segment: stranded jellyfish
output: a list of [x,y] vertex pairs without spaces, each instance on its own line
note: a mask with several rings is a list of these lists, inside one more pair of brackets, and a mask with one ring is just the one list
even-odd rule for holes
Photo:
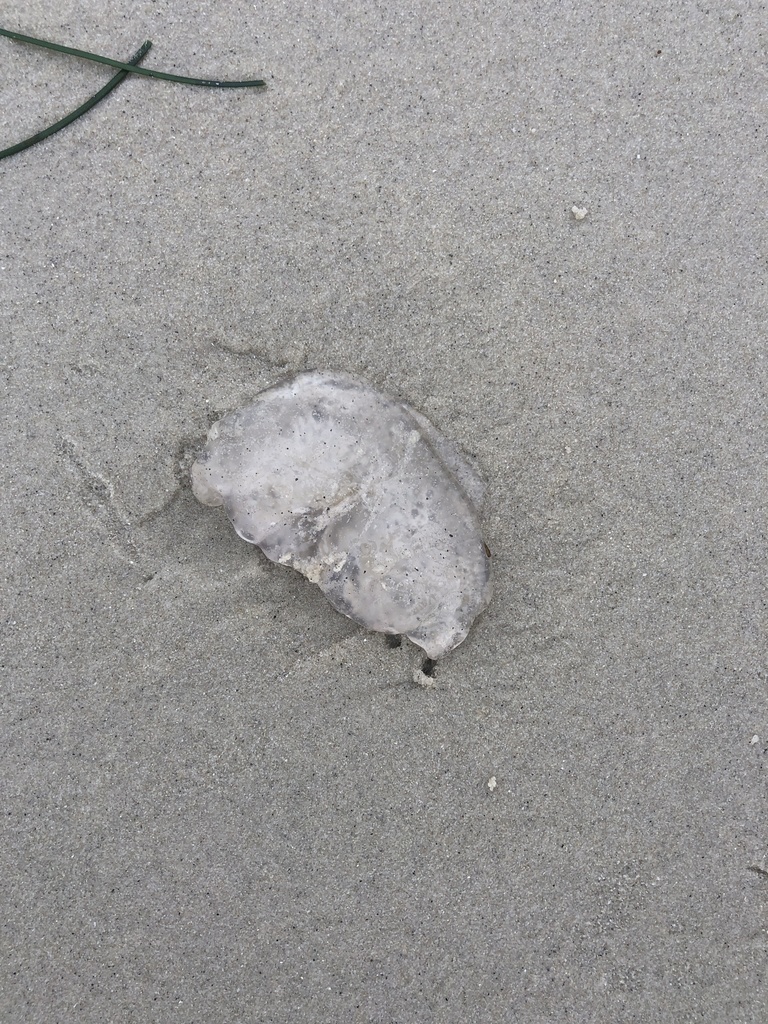
[[319,586],[334,608],[371,630],[408,636],[434,660],[463,642],[473,621],[491,599],[490,565],[478,518],[485,486],[475,468],[421,413],[343,373],[304,372],[259,394],[253,402],[215,422],[191,472],[194,495],[205,505],[223,506],[238,536],[258,546],[269,559],[297,570]]

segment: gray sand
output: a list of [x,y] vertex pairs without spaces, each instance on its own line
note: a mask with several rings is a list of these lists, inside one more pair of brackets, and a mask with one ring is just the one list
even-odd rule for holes
[[[151,37],[147,65],[188,75],[268,78],[266,92],[211,91],[132,78],[66,132],[0,164],[0,319],[4,356],[3,623],[0,1019],[4,1022],[160,1022],[759,1022],[768,1000],[768,859],[766,644],[766,112],[764,4],[524,4],[376,3],[32,2],[6,6],[2,26],[124,59]],[[396,649],[342,617],[296,572],[270,563],[192,497],[185,470],[212,420],[288,374],[315,367],[347,371],[414,405],[478,461],[490,482],[485,527],[495,566],[495,598],[464,644],[439,664],[432,689],[413,684],[422,654],[407,641]],[[0,39],[0,146],[15,142],[69,111],[108,80],[107,69]]]

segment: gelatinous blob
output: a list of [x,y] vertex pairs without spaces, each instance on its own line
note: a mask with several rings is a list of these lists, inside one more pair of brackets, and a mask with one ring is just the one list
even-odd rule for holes
[[310,371],[261,393],[252,404],[224,417],[211,428],[205,448],[191,469],[194,494],[204,504],[224,507],[238,535],[259,547],[271,560],[295,568],[320,587],[336,609],[370,629],[409,637],[435,659],[464,641],[471,624],[490,599],[490,566],[477,517],[485,486],[475,469],[423,415],[346,374]]

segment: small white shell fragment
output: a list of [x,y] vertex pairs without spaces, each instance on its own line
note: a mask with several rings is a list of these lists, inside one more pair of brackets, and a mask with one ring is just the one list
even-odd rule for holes
[[490,791],[493,792],[497,786],[497,781],[495,775],[491,776],[487,783],[487,786]]
[[433,675],[429,675],[423,671],[423,668],[417,666],[413,670],[412,675],[412,679],[415,684],[425,689],[431,689],[435,687],[435,679]]
[[571,212],[575,219],[579,221],[584,219],[588,213],[588,209],[585,207],[579,207],[575,205],[571,207]]
[[260,393],[253,403],[219,420],[210,430],[206,446],[191,469],[193,492],[203,504],[224,507],[239,537],[259,546],[269,559],[293,567],[319,586],[335,609],[374,631],[407,635],[434,660],[463,642],[474,619],[491,599],[490,564],[480,531],[479,510],[486,487],[474,467],[425,417],[408,406],[345,374],[310,371]]

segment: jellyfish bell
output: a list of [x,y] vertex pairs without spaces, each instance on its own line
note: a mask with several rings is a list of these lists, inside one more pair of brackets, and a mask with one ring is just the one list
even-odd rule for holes
[[341,373],[309,371],[260,393],[253,402],[215,422],[191,472],[194,495],[205,505],[223,506],[238,535],[261,549],[272,561],[295,568],[319,587],[336,609],[371,630],[407,636],[436,659],[460,644],[491,596],[490,561],[481,535],[479,512],[486,486],[474,467],[422,414],[361,381]]

